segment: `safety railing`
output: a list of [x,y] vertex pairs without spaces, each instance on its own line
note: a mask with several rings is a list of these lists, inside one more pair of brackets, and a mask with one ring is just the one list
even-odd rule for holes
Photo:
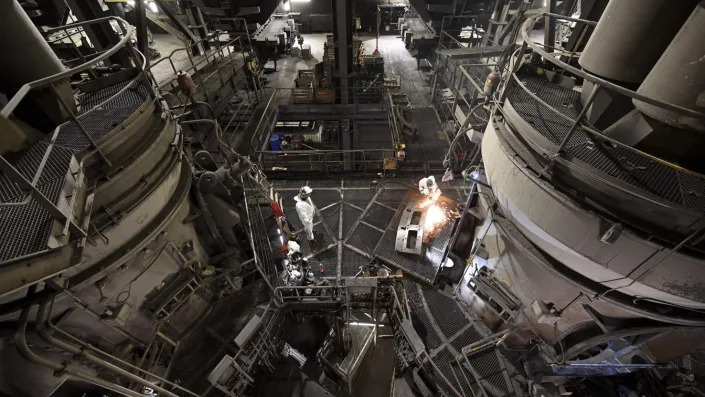
[[243,176],[241,181],[245,191],[245,204],[247,219],[247,226],[250,243],[253,253],[255,265],[260,274],[269,287],[273,291],[280,283],[280,281],[273,244],[284,245],[284,237],[280,235],[280,241],[271,241],[270,236],[270,232],[274,231],[277,227],[276,221],[273,217],[268,221],[271,218],[264,216],[262,204],[271,202],[269,196],[263,192],[259,184],[248,176]]
[[[568,64],[579,52],[547,51],[544,45],[532,41],[530,34],[537,19],[546,17],[574,22],[579,26],[594,26],[596,22],[547,13],[543,13],[527,18],[521,29],[523,42],[514,57],[499,100],[510,99],[518,92],[532,100],[535,108],[550,112],[569,126],[560,139],[548,135],[547,131],[538,131],[550,145],[525,137],[535,145],[542,145],[541,149],[552,164],[559,161],[569,167],[576,168],[575,160],[581,160],[594,168],[580,167],[580,174],[592,180],[596,186],[607,184],[611,189],[615,189],[647,206],[663,208],[697,218],[705,207],[705,199],[686,191],[684,186],[688,185],[692,189],[705,191],[705,176],[674,163],[630,146],[603,134],[584,119],[598,92],[607,91],[665,109],[681,115],[705,120],[705,114],[643,95]],[[532,51],[561,70],[591,83],[595,86],[575,118],[554,107],[526,86],[518,72],[528,51]],[[653,189],[643,180],[650,175],[677,181],[671,191],[664,191],[663,185]],[[641,178],[620,178],[611,174],[615,168],[634,175],[635,170]],[[587,152],[591,157],[603,153],[613,153],[604,157],[604,161],[590,161]],[[698,233],[697,229],[678,245],[685,244]],[[581,34],[575,48],[580,45],[585,35]],[[585,145],[589,145],[591,150],[578,150]],[[619,183],[605,176],[617,178]]]
[[257,153],[263,169],[269,173],[275,173],[294,174],[298,172],[305,173],[319,173],[323,175],[353,171],[364,174],[372,173],[376,174],[397,171],[396,150],[392,149],[361,149],[359,150],[301,150],[279,151],[261,151]]
[[[342,152],[357,153],[358,155],[371,154],[383,151],[387,157],[372,158],[366,155],[355,161],[363,169],[380,169],[384,167],[374,167],[373,164],[384,165],[383,158],[393,158],[393,149],[340,151],[334,150],[320,150],[310,151],[302,150],[295,153],[293,151],[277,152],[267,150],[281,106],[285,105],[300,106],[316,105],[317,109],[328,106],[334,109],[341,108],[352,109],[353,114],[366,104],[357,101],[366,95],[352,87],[349,91],[351,102],[347,104],[335,103],[340,99],[341,89],[321,89],[332,95],[326,95],[324,103],[312,96],[310,101],[303,103],[296,99],[296,88],[279,88],[273,90],[263,106],[253,112],[253,118],[258,123],[254,126],[250,141],[250,152],[256,154],[258,163],[262,164],[263,168],[268,171],[273,167],[285,162],[299,166],[303,165],[302,160],[311,166],[315,163],[320,165],[329,160],[328,164],[339,164],[331,156]],[[298,156],[307,156],[306,161],[301,157],[296,158],[283,156],[294,153]],[[387,96],[386,94],[379,99],[384,103]],[[370,105],[378,110],[378,105]],[[317,169],[324,170],[325,166]],[[318,159],[316,154],[321,154]],[[311,93],[317,90],[311,89]],[[309,170],[314,169],[308,166]]]
[[[157,85],[162,91],[173,92],[179,86],[177,73],[182,72],[194,77],[195,88],[203,93],[205,101],[210,103],[209,84],[214,78],[223,86],[238,74],[238,66],[244,66],[247,62],[248,55],[253,53],[250,45],[243,45],[241,36],[237,36],[223,45],[218,38],[219,33],[215,31],[215,36],[213,40],[205,38],[186,46],[175,49],[168,55],[161,58],[150,65],[149,70],[155,73],[163,70],[166,66],[169,73],[157,73],[166,74],[167,78],[157,80]],[[256,77],[250,76],[252,81],[245,85],[249,96],[251,93],[249,89],[249,83],[254,87],[254,98],[250,98],[251,101],[258,100],[262,90]],[[187,55],[188,61],[187,65],[177,65],[175,58],[183,55]],[[193,56],[194,49],[205,48],[212,47],[201,55]],[[179,94],[175,95],[183,106],[185,101]],[[202,76],[198,71],[205,70],[208,75]],[[237,61],[240,57],[241,64]]]
[[285,89],[274,89],[267,100],[265,107],[257,123],[250,141],[250,150],[253,152],[261,151],[265,149],[269,139],[273,125],[279,111],[279,105],[288,104],[293,90]]
[[274,294],[274,298],[278,305],[282,305],[288,303],[338,303],[345,299],[346,290],[344,286],[335,285],[321,286],[312,286],[280,286],[275,289]]
[[[68,40],[74,47],[78,55],[77,58],[84,62],[77,66],[64,71],[23,85],[0,111],[0,119],[12,120],[17,107],[31,94],[40,90],[50,90],[55,96],[61,109],[70,120],[58,127],[47,144],[40,163],[30,176],[25,175],[3,156],[0,156],[0,169],[9,180],[17,184],[22,191],[22,198],[12,197],[6,202],[0,203],[0,207],[15,207],[27,205],[33,197],[49,212],[52,218],[66,223],[65,230],[69,227],[84,237],[87,233],[75,224],[70,208],[66,210],[61,209],[38,189],[40,178],[45,169],[56,142],[64,132],[64,127],[70,123],[74,124],[82,136],[88,143],[89,155],[97,155],[106,165],[111,164],[82,121],[96,110],[101,108],[141,83],[149,86],[148,91],[152,97],[157,96],[150,84],[144,83],[151,81],[151,77],[144,69],[145,57],[132,47],[130,41],[134,28],[122,19],[115,17],[105,17],[93,20],[75,23],[47,30],[44,34],[51,35],[57,33],[63,33],[55,40]],[[95,66],[104,65],[106,61],[120,51],[125,51],[133,65],[138,71],[134,77],[115,93],[96,104],[91,104],[87,109],[82,107],[81,98],[76,98],[74,103],[70,103],[61,95],[59,86],[66,83],[69,79],[85,72],[88,80],[98,79]],[[110,48],[101,52],[92,54],[90,58],[79,49],[72,38],[76,35],[82,35],[86,26],[105,24],[112,30],[114,25],[119,29],[122,36],[117,44]],[[78,176],[83,174],[71,173],[75,183]]]
[[396,148],[400,148],[403,141],[402,137],[403,133],[401,122],[398,118],[397,111],[397,107],[394,103],[391,92],[387,91],[388,111],[388,122],[389,124],[393,147]]

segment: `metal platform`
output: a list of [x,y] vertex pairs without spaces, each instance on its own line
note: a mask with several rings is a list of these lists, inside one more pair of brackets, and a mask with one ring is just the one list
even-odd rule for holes
[[[419,255],[400,253],[394,249],[399,223],[405,208],[423,200],[423,196],[419,193],[418,189],[410,188],[398,208],[394,216],[388,224],[381,239],[375,247],[373,256],[380,259],[386,263],[431,284],[434,282],[442,263],[446,257],[450,239],[456,220],[450,219],[440,227],[438,234],[427,243],[423,244],[421,253]],[[438,199],[449,208],[456,208],[457,201],[444,196]]]
[[[593,139],[590,134],[579,127],[565,146],[565,152],[574,158],[636,189],[647,192],[696,212],[705,212],[705,179],[694,174],[678,170],[622,147]],[[571,123],[555,114],[539,103],[520,87],[515,84],[509,92],[507,98],[517,113],[545,138],[555,145],[559,145],[571,128]],[[557,84],[550,84],[544,79],[529,77],[520,77],[521,82],[533,93],[552,107],[572,119],[576,119],[581,110],[580,93]]]
[[[40,171],[37,187],[53,204],[59,204],[65,179],[69,173],[70,164],[75,154],[89,147],[90,143],[74,121],[69,121],[57,127],[56,131],[23,151],[8,157],[9,162],[29,181]],[[54,219],[48,210],[43,207],[36,198],[31,198],[27,205],[0,207],[0,263],[20,257],[38,253],[51,248],[49,242]],[[135,82],[133,86],[89,113],[84,113],[119,92],[129,81],[110,86],[89,94],[78,95],[80,114],[77,118],[94,141],[104,137],[134,113],[149,96],[149,83],[143,78]],[[19,203],[24,199],[24,191],[4,173],[0,175],[0,203]]]
[[[394,267],[427,283],[432,283],[445,256],[448,243],[455,222],[448,222],[430,244],[425,244],[421,255],[402,254],[395,251],[394,246],[400,214],[409,201],[419,200],[420,196],[411,179],[396,179],[372,188],[367,180],[274,180],[273,185],[282,197],[284,210],[288,220],[298,232],[304,229],[296,214],[294,197],[298,194],[299,186],[308,185],[314,189],[312,199],[317,209],[314,219],[314,234],[321,250],[313,254],[306,239],[301,239],[300,244],[305,256],[315,269],[323,269],[319,276],[326,278],[353,277],[358,273],[360,267],[365,265],[375,258],[390,266]],[[449,185],[443,189],[446,206],[455,208],[460,193]]]

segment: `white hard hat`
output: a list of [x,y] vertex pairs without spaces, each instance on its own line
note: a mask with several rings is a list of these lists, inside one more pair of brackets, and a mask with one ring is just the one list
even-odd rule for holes
[[309,194],[313,191],[312,190],[309,186],[304,186],[300,189],[300,193],[305,194]]
[[291,253],[296,252],[300,252],[300,245],[296,242],[292,240],[289,240],[287,243],[287,247],[289,252]]

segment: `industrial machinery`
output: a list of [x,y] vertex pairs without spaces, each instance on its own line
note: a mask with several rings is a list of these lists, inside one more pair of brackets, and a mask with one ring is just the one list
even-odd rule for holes
[[[616,395],[697,396],[703,392],[705,181],[701,152],[705,130],[704,85],[705,1],[627,0],[565,2],[412,0],[407,4],[379,4],[381,32],[364,36],[357,19],[359,2],[330,0],[333,31],[318,37],[301,35],[289,2],[239,0],[172,2],[9,2],[0,5],[0,45],[7,54],[0,71],[0,396],[85,396],[234,397],[245,396],[505,396]],[[305,185],[313,204],[313,242],[303,237],[294,199]],[[176,38],[160,59],[148,59],[150,29],[155,47]],[[321,61],[309,62],[315,39],[324,47]],[[264,67],[276,59],[286,65],[275,72]]]
[[[692,68],[700,52],[692,50],[703,37],[704,3],[692,1],[672,7],[666,2],[611,1],[598,22],[550,14],[529,16],[519,31],[523,42],[501,69],[503,84],[492,99],[495,105],[482,140],[483,170],[473,175],[481,195],[477,208],[485,222],[477,231],[469,280],[459,290],[482,296],[493,323],[522,325],[524,347],[535,345],[539,353],[528,366],[538,389],[555,387],[581,394],[590,390],[585,384],[569,385],[567,378],[635,373],[662,378],[686,369],[669,362],[698,353],[702,337],[701,308],[703,209],[701,200],[705,181],[700,163],[688,149],[702,138],[700,124],[705,114],[695,98],[702,89],[702,68]],[[582,38],[563,56],[530,39],[532,29],[541,17],[569,21]],[[584,34],[585,28],[594,29],[591,35]]]

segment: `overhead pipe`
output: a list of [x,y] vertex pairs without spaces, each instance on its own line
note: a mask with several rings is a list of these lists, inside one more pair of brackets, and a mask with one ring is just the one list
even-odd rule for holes
[[41,338],[48,343],[75,355],[84,357],[91,362],[111,371],[128,379],[158,392],[161,396],[174,397],[180,397],[175,394],[128,371],[104,360],[90,352],[65,342],[50,335],[47,331],[45,322],[46,320],[46,310],[48,299],[41,301],[37,314],[36,323],[37,330]]
[[14,338],[15,345],[20,355],[28,361],[51,369],[55,371],[59,374],[63,373],[76,378],[126,396],[137,397],[144,397],[142,394],[97,377],[80,370],[71,368],[68,364],[54,361],[39,355],[32,351],[27,344],[26,339],[26,328],[29,315],[30,305],[22,309],[19,319],[18,328]]

